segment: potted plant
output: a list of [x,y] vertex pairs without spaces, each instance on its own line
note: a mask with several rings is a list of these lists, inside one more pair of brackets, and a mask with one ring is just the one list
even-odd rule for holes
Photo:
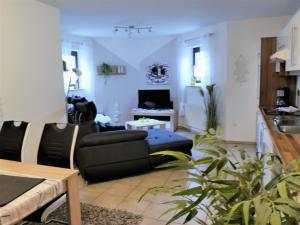
[[[177,160],[158,166],[161,168],[166,168],[173,167],[180,170],[188,170],[188,177],[184,179],[195,184],[193,188],[188,189],[178,186],[162,186],[149,189],[145,194],[151,193],[155,194],[163,192],[170,192],[174,196],[180,197],[178,199],[167,203],[175,205],[164,213],[174,211],[177,213],[166,223],[169,224],[175,221],[181,217],[185,217],[185,223],[191,220],[195,220],[198,224],[205,225],[211,224],[216,225],[297,225],[300,221],[300,204],[295,200],[300,190],[300,180],[299,163],[296,161],[284,167],[279,157],[273,154],[256,155],[251,157],[245,150],[234,150],[224,148],[213,129],[197,135],[195,137],[196,150],[205,155],[203,158],[197,159],[181,152],[165,151],[153,154],[154,155],[165,155],[174,157]],[[272,170],[273,176],[265,185],[263,181]],[[207,218],[197,217],[199,212],[203,212]]]
[[207,85],[206,88],[207,92],[205,94],[205,92],[201,87],[200,89],[200,93],[203,98],[204,105],[205,109],[206,119],[206,130],[212,128],[215,130],[217,130],[218,125],[217,106],[217,101],[216,97],[215,88],[216,84],[211,84],[213,85]]

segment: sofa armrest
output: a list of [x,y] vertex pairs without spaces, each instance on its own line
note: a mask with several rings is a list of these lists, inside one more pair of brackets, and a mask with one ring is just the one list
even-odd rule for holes
[[82,138],[80,142],[80,147],[84,147],[102,145],[117,143],[132,141],[142,140],[146,139],[146,138],[148,134],[146,131],[136,130],[124,130],[122,131],[101,132],[99,132],[90,134]]

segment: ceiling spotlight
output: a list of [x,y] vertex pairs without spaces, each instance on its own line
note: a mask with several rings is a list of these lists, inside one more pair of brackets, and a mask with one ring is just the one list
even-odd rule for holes
[[119,31],[118,28],[114,28],[116,29],[113,31],[118,32]]
[[152,28],[148,28],[150,29],[147,31],[152,32]]

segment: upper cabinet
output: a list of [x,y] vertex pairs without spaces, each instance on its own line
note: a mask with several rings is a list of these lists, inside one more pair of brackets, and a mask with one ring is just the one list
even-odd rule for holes
[[286,56],[286,71],[300,71],[300,11],[298,11],[280,33],[278,39],[278,47],[277,45],[278,50],[285,50],[287,55]]
[[286,63],[286,70],[289,71],[296,71],[300,70],[300,37],[299,33],[300,25],[300,10],[290,21],[284,31],[285,33],[286,31],[288,35],[287,42],[288,55]]

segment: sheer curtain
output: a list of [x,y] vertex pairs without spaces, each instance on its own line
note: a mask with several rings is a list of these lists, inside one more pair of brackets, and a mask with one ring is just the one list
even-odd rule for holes
[[204,70],[203,68],[203,73],[201,81],[201,85],[204,89],[207,85],[213,84],[212,83],[214,80],[214,68],[213,61],[214,63],[213,56],[213,43],[214,35],[212,34],[208,34],[201,37],[200,42],[200,51],[202,52],[203,56],[202,58],[203,62]]
[[[206,86],[211,84],[215,82],[214,55],[214,34],[207,34],[201,36],[197,38],[193,38],[185,41],[185,47],[188,51],[191,56],[193,52],[193,48],[200,47],[200,51],[197,57],[199,57],[199,66],[198,70],[200,75],[199,77],[201,82],[200,85],[206,92]],[[205,121],[203,100],[198,88],[188,86],[185,88],[184,99],[184,103],[182,103],[181,112],[181,116],[184,117],[185,123],[188,127],[192,129],[201,130],[205,129]],[[191,68],[193,65],[192,56],[190,62]],[[193,74],[190,74],[190,79],[192,78]]]

